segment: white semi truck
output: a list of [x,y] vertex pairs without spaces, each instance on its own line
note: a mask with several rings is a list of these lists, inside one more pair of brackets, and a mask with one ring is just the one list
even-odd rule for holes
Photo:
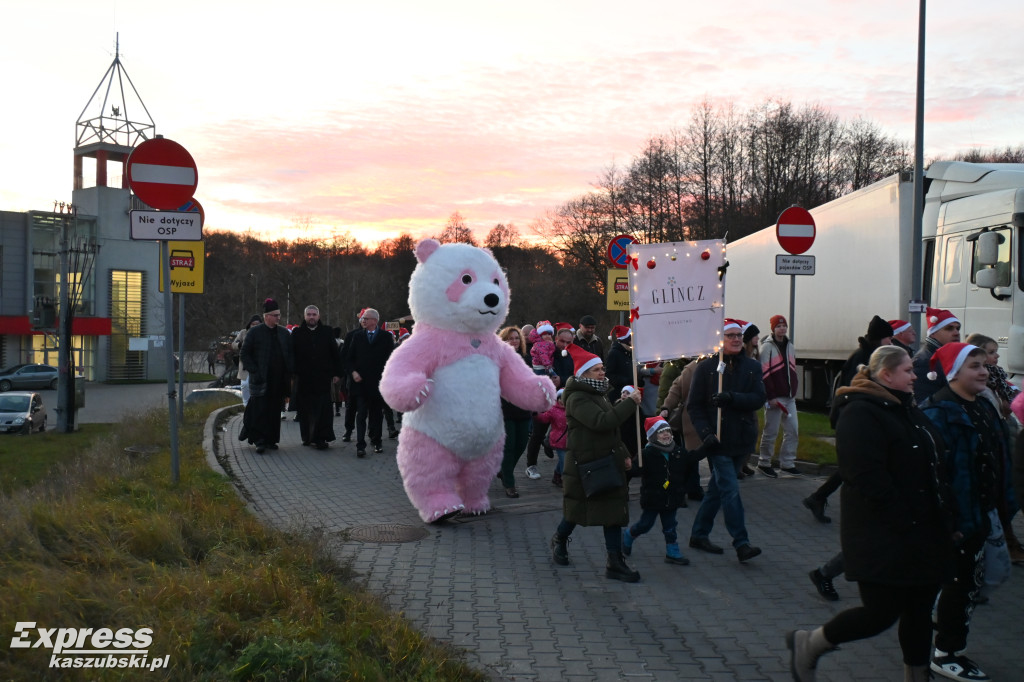
[[[909,319],[913,238],[913,183],[910,173],[896,175],[811,210],[817,228],[814,244],[804,255],[815,256],[815,275],[795,277],[795,304],[792,331],[802,373],[800,398],[819,404],[827,402],[833,378],[866,331],[873,314],[886,319]],[[962,322],[962,336],[978,331],[999,341],[1001,362],[1012,376],[1024,373],[1024,164],[980,164],[960,162],[936,162],[927,170],[921,244],[923,259],[922,298],[929,306],[951,310]],[[727,245],[726,316],[754,322],[767,335],[769,318],[775,314],[790,315],[790,275],[775,275],[776,255],[786,255],[778,243],[774,225]],[[922,343],[924,328],[918,330]]]

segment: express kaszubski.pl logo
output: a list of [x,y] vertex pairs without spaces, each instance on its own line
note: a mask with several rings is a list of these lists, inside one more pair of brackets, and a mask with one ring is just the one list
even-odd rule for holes
[[122,628],[115,630],[108,628],[51,628],[37,627],[36,622],[16,622],[11,649],[41,649],[50,650],[49,668],[112,668],[154,670],[168,668],[170,655],[150,658],[148,648],[152,643],[153,630],[149,628]]

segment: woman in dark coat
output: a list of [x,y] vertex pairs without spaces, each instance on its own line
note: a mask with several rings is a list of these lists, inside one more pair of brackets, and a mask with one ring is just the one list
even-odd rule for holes
[[855,375],[850,385],[836,393],[836,447],[843,484],[841,491],[841,538],[848,579],[858,582],[862,605],[845,611],[814,631],[798,630],[787,634],[794,680],[813,679],[818,656],[842,643],[872,637],[898,622],[907,680],[928,680],[932,648],[932,608],[940,586],[951,570],[953,532],[948,492],[940,480],[938,466],[943,441],[928,419],[913,403],[914,369],[909,355],[897,346],[881,346],[872,353],[869,366]]
[[[631,466],[629,454],[620,438],[620,426],[628,419],[633,419],[640,400],[639,391],[634,391],[613,404],[607,399],[608,383],[601,359],[572,344],[566,350],[573,357],[575,372],[567,381],[564,391],[567,427],[567,453],[563,475],[563,518],[551,541],[553,560],[560,565],[569,565],[567,546],[570,535],[577,525],[603,527],[607,554],[606,578],[636,583],[641,577],[625,564],[621,549],[621,528],[629,524],[626,472]],[[587,497],[578,470],[579,465],[599,460],[612,454],[623,484],[613,489]]]

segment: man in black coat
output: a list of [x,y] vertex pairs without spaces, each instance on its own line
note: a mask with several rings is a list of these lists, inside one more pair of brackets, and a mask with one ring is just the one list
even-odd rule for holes
[[395,346],[391,333],[378,328],[379,312],[367,307],[360,320],[365,329],[354,334],[346,345],[345,368],[350,381],[350,390],[358,404],[356,419],[357,443],[357,457],[366,457],[367,420],[369,422],[369,438],[375,453],[383,452],[382,444],[383,400],[379,390],[379,383],[386,363]]
[[337,383],[343,372],[340,351],[331,328],[321,324],[318,306],[311,305],[304,309],[304,323],[292,331],[292,341],[295,357],[296,389],[295,402],[303,445],[315,444],[318,449],[327,449],[329,442],[334,440],[331,392],[332,383]]
[[[724,550],[710,541],[709,537],[716,516],[721,509],[739,561],[744,562],[759,555],[762,551],[750,543],[745,525],[744,511],[739,491],[737,474],[755,447],[758,434],[757,410],[764,404],[766,396],[760,363],[743,353],[742,323],[727,317],[724,321],[722,355],[702,360],[695,369],[687,402],[687,410],[707,456],[712,475],[705,495],[695,517],[689,542],[690,547],[720,555]],[[720,387],[718,368],[720,360],[724,365]],[[721,429],[717,430],[719,410],[721,413]]]
[[283,407],[284,398],[288,395],[291,376],[294,369],[291,334],[279,324],[281,313],[278,304],[273,299],[267,298],[264,304],[263,323],[248,330],[240,352],[241,361],[249,374],[250,398],[243,415],[243,427],[238,438],[256,444],[256,453],[261,454],[268,448],[276,450],[280,437],[280,414]]

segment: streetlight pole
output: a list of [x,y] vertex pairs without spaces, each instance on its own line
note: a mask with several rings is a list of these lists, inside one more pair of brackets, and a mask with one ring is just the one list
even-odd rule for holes
[[[911,272],[911,298],[913,302],[921,302],[923,285],[922,279],[923,261],[922,249],[924,188],[923,148],[924,116],[925,31],[926,25],[926,0],[919,0],[919,15],[916,96],[914,172],[913,213],[913,240]],[[909,311],[909,319],[914,329],[920,330],[921,312],[918,306],[914,305]]]

